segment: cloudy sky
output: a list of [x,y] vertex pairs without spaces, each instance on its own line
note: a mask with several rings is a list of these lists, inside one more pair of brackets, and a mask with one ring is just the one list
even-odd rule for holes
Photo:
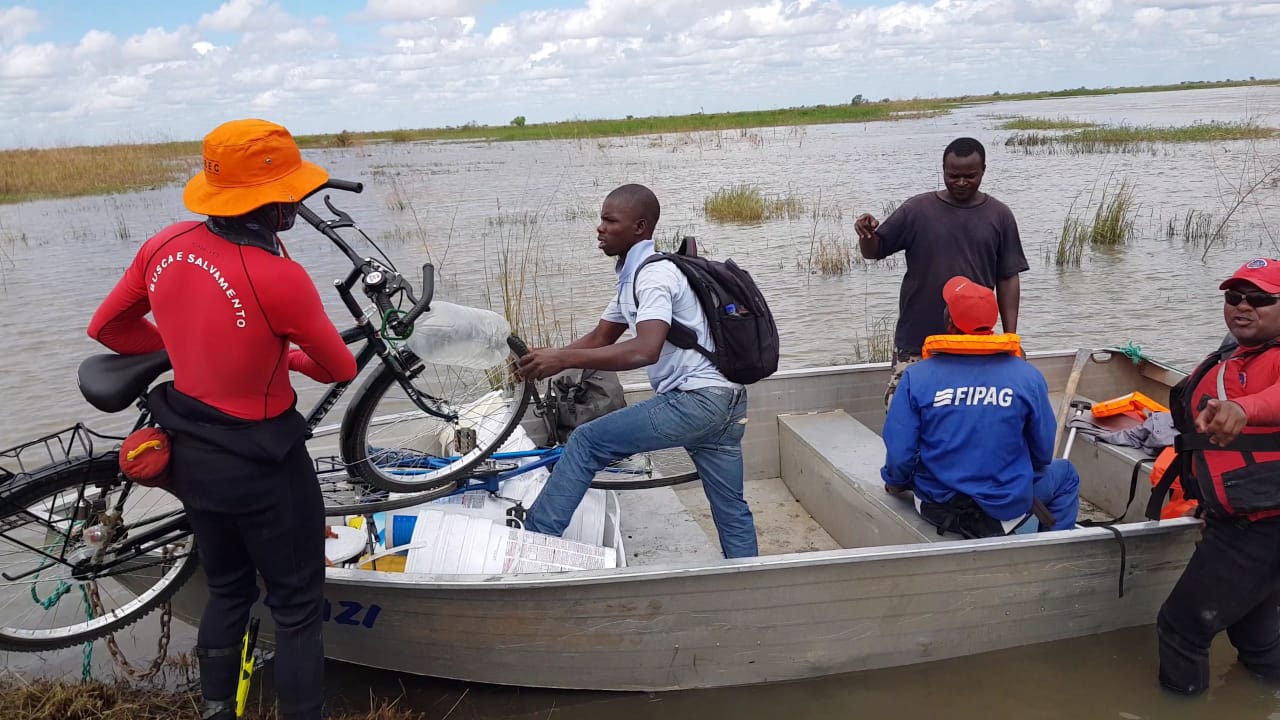
[[884,2],[876,0],[170,0],[36,0],[15,4],[0,2],[0,148],[198,138],[218,123],[235,117],[262,116],[304,133],[507,122],[517,114],[538,121],[766,108],[847,101],[853,96],[904,97],[1280,75],[1280,0],[956,0]]

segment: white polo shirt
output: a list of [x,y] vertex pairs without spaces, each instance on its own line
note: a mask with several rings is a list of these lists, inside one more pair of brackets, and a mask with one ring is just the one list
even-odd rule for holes
[[[636,279],[636,269],[645,259],[656,253],[655,244],[651,239],[633,245],[618,272],[617,291],[602,316],[605,321],[627,325],[634,334],[637,323],[648,320],[660,320],[670,325],[674,321],[694,330],[699,345],[713,352],[714,346],[703,310],[683,273],[671,262],[657,262],[646,266]],[[717,386],[741,387],[725,378],[707,358],[694,349],[681,349],[664,341],[658,360],[646,369],[651,385],[657,393]],[[637,285],[633,294],[633,281]]]

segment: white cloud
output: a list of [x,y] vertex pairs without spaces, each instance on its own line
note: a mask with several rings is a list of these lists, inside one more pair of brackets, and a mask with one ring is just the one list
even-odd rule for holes
[[37,45],[20,45],[0,57],[0,78],[15,79],[29,79],[55,76],[61,52],[53,43],[44,43]]
[[1280,45],[1272,38],[1280,1],[1203,0],[904,0],[888,6],[857,6],[850,0],[573,0],[570,7],[503,15],[493,3],[478,24],[482,3],[469,0],[373,0],[338,26],[325,18],[293,17],[271,0],[226,0],[209,12],[192,9],[186,23],[119,36],[88,28],[67,44],[36,42],[39,18],[29,11],[0,27],[0,36],[19,38],[0,50],[0,139],[20,137],[30,143],[46,130],[50,139],[117,140],[115,127],[167,137],[198,138],[219,122],[250,111],[267,115],[300,133],[458,124],[471,120],[501,123],[518,114],[535,121],[843,102],[854,95],[906,97],[1230,77],[1280,76]]
[[364,15],[379,20],[400,21],[469,16],[474,14],[488,3],[484,0],[369,0]]
[[76,58],[85,58],[104,55],[116,51],[120,45],[118,38],[112,33],[96,30],[89,30],[81,39],[75,48],[73,53]]
[[199,29],[226,32],[240,32],[251,29],[256,16],[269,8],[267,0],[230,0],[211,13],[204,14],[200,17],[197,25]]
[[195,39],[187,28],[181,28],[173,33],[160,28],[151,28],[140,35],[134,36],[125,41],[121,49],[121,55],[124,60],[145,63],[159,62],[190,57]]
[[41,28],[42,24],[38,13],[33,9],[21,6],[0,9],[0,47],[10,46],[20,41],[26,36]]

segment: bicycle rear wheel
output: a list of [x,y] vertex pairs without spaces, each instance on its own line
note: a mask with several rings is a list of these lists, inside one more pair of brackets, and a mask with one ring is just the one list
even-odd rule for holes
[[354,477],[387,491],[422,492],[445,486],[462,477],[504,443],[524,417],[532,389],[530,383],[514,376],[514,362],[483,370],[425,363],[406,351],[404,357],[413,391],[426,406],[445,418],[426,411],[410,397],[393,372],[384,366],[359,389],[343,419],[340,435],[340,451],[343,462]]
[[673,448],[638,454],[612,464],[595,475],[591,484],[591,488],[619,490],[637,490],[664,487],[697,480],[698,474],[687,452],[682,448]]
[[190,576],[196,565],[194,543],[177,499],[161,489],[114,483],[118,469],[114,450],[63,461],[34,472],[12,475],[0,487],[0,649],[15,651],[48,651],[99,638],[136,622],[166,601]]

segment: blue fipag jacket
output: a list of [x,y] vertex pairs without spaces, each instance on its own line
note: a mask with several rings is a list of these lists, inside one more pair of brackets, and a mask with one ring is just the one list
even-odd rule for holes
[[938,354],[906,368],[891,403],[883,433],[886,449],[886,466],[880,471],[886,485],[911,488],[920,500],[944,504],[958,492],[972,497],[989,516],[1002,521],[1017,519],[1029,512],[1033,501],[1033,476],[1052,462],[1056,421],[1043,374],[1026,360],[1009,354],[983,355],[958,355]]

